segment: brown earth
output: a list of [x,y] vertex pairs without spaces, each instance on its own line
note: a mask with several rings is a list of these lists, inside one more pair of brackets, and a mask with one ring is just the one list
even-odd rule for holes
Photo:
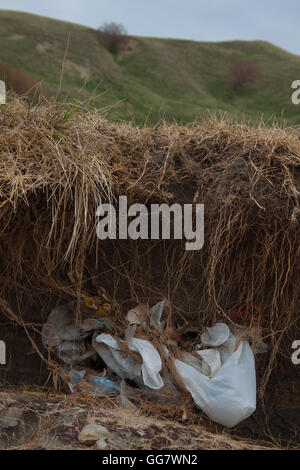
[[168,420],[159,420],[118,407],[106,409],[100,401],[98,405],[77,403],[72,397],[64,395],[48,395],[36,392],[1,392],[0,397],[0,449],[37,450],[65,450],[76,449],[81,450],[92,449],[96,447],[88,448],[78,441],[78,436],[83,427],[87,424],[99,424],[106,427],[110,433],[107,440],[108,449],[131,450],[145,449],[236,450],[246,449],[250,450],[275,448],[275,446],[260,445],[252,441],[232,438],[224,432],[220,434],[213,434],[201,426],[188,426]]
[[39,85],[26,74],[18,69],[0,61],[0,80],[5,81],[7,90],[9,90],[21,95],[28,94],[26,93],[33,94],[36,88],[38,90]]

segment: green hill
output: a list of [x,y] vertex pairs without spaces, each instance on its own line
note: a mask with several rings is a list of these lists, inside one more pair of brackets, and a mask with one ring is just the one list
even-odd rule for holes
[[[169,120],[175,119],[184,123],[204,116],[211,112],[220,111],[230,113],[238,119],[257,121],[263,116],[265,120],[285,118],[288,124],[300,124],[300,107],[291,103],[291,82],[300,78],[300,57],[287,52],[266,42],[258,41],[236,41],[213,43],[168,39],[129,37],[127,48],[118,54],[111,54],[97,32],[90,28],[30,14],[0,10],[0,60],[24,72],[34,80],[43,80],[45,94],[56,95],[59,86],[63,61],[63,77],[60,98],[76,98],[82,100],[94,95],[93,105],[101,107],[112,107],[107,112],[112,119],[133,120],[137,123],[153,123],[162,118]],[[234,93],[228,81],[232,59],[250,59],[256,62],[259,73],[256,81]],[[103,22],[99,16],[99,25]]]

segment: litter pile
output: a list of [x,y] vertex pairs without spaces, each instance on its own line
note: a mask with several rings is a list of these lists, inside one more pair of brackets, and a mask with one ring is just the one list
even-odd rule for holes
[[[175,339],[169,338],[166,322],[162,320],[164,311],[168,304],[165,298],[147,311],[146,305],[139,305],[127,313],[128,325],[121,339],[112,334],[109,322],[91,318],[80,321],[76,320],[77,302],[71,302],[53,310],[42,330],[43,343],[50,353],[52,349],[63,364],[61,377],[67,382],[71,392],[80,391],[97,396],[119,396],[134,408],[135,391],[144,393],[150,401],[166,394],[174,400],[178,399],[182,387],[190,393],[196,405],[212,420],[230,428],[250,416],[256,410],[256,379],[254,355],[242,329],[231,329],[224,323],[217,323],[202,334],[200,341],[191,352],[183,350]],[[158,349],[148,340],[137,336],[137,331],[144,333],[151,330],[164,344]],[[246,334],[256,338],[255,344],[259,352],[266,351],[266,345],[259,337],[262,329],[254,328]],[[98,358],[98,367],[93,369],[87,366],[88,362],[96,364]],[[102,364],[99,368],[99,357]],[[93,304],[89,299],[87,303]]]
[[[93,361],[92,351],[103,362],[109,356],[121,368],[119,357],[124,351],[139,364],[140,377],[134,377],[134,384],[160,400],[162,391],[145,386],[144,378],[152,379],[141,355],[139,338],[150,342],[159,355],[162,365],[159,375],[164,383],[184,385],[186,367],[175,361],[187,363],[178,350],[189,352],[180,344],[168,344],[163,337],[169,325],[161,332],[152,325],[138,326],[132,343],[125,338],[124,313],[136,304],[153,303],[162,298],[169,299],[170,325],[195,323],[200,331],[219,322],[227,325],[235,337],[235,327],[245,328],[262,327],[270,349],[263,368],[257,363],[257,396],[261,401],[279,383],[289,367],[291,377],[295,377],[295,369],[291,361],[291,345],[300,335],[300,248],[300,151],[299,130],[260,126],[255,128],[221,119],[192,123],[188,126],[160,123],[154,127],[138,128],[128,124],[108,122],[98,110],[89,110],[79,103],[42,102],[37,106],[8,95],[0,113],[0,337],[7,345],[9,367],[1,369],[5,383],[33,383],[43,386],[47,379],[49,362],[40,342],[40,330],[53,307],[71,300],[98,296],[97,285],[106,288],[113,315],[106,312],[113,330],[93,329],[97,325],[84,321],[79,331],[65,325],[63,329],[74,336],[56,344],[54,335],[51,340],[67,367],[72,367],[73,347],[78,360]],[[186,252],[184,240],[98,240],[96,232],[96,213],[99,203],[113,202],[117,213],[119,196],[128,196],[128,206],[138,202],[150,209],[152,204],[205,204],[204,247],[199,251]],[[213,348],[220,352],[221,367],[214,377],[202,380],[209,386],[224,369],[221,346],[203,346],[200,350]],[[249,356],[247,346],[235,349],[232,360]],[[202,407],[204,399],[196,397],[194,380],[186,385]],[[208,368],[210,364],[193,350],[192,355]],[[86,378],[81,371],[74,380],[85,382]],[[95,331],[102,341],[91,340]],[[154,384],[160,383],[156,374]]]

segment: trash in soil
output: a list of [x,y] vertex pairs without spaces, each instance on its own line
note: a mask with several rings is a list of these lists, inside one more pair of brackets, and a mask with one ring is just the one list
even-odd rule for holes
[[87,392],[87,389],[91,395],[96,396],[108,395],[109,396],[115,396],[120,394],[120,386],[115,382],[102,376],[98,376],[93,374],[88,374],[86,369],[81,370],[72,369],[67,373],[69,380],[68,385],[72,393],[76,391],[76,387],[80,391]]
[[201,350],[196,353],[203,358],[202,371],[183,360],[174,359],[176,370],[196,404],[210,419],[227,427],[233,427],[251,415],[256,410],[256,379],[254,355],[248,342],[235,337],[231,332],[228,326],[222,323],[217,323],[213,328],[207,328],[207,332],[201,336],[202,345],[215,347],[212,349]]
[[118,402],[121,407],[125,409],[129,410],[135,413],[136,414],[138,414],[138,410],[137,408],[128,397],[133,398],[132,390],[128,390],[125,380],[122,380],[120,386],[120,394],[118,398]]
[[[127,313],[128,326],[121,338],[115,336],[108,322],[92,318],[81,321],[75,321],[74,308],[81,308],[75,301],[52,311],[42,331],[44,347],[54,348],[60,360],[73,369],[67,371],[68,383],[71,392],[79,390],[98,396],[104,395],[117,396],[121,406],[137,412],[136,406],[132,403],[138,397],[131,387],[133,383],[139,396],[163,405],[180,402],[182,385],[189,392],[194,402],[210,419],[227,427],[233,427],[251,415],[256,410],[256,376],[254,355],[248,341],[252,340],[252,348],[256,353],[266,352],[267,346],[262,340],[262,329],[259,325],[252,328],[231,328],[223,322],[208,328],[202,335],[196,334],[198,344],[194,342],[192,351],[182,349],[188,344],[180,340],[181,334],[174,332],[170,335],[162,317],[168,302],[164,299],[150,308],[144,304],[140,304]],[[97,359],[107,371],[108,377],[99,370],[91,370],[91,362]],[[142,331],[149,338],[160,338],[161,346],[155,347],[150,340],[135,336]],[[89,298],[84,304],[98,313],[99,307]],[[74,364],[84,364],[84,367],[79,368]]]
[[[130,379],[136,381],[139,385],[141,382],[141,376],[145,385],[153,389],[160,389],[164,384],[160,374],[162,367],[162,362],[159,354],[149,341],[137,338],[133,338],[129,341],[127,341],[127,345],[130,351],[138,353],[142,360],[141,364],[136,360],[129,356],[124,358],[121,352],[120,341],[119,342],[109,334],[102,333],[96,337],[93,346],[104,362],[118,375],[124,379]],[[109,352],[111,355],[111,359],[109,359]]]
[[131,325],[135,325],[145,327],[146,325],[148,313],[148,309],[147,305],[141,304],[139,304],[134,308],[128,311],[126,318],[129,324]]
[[139,326],[146,327],[148,320],[151,327],[159,331],[163,331],[164,324],[162,324],[161,319],[163,313],[165,308],[168,304],[168,300],[164,299],[159,302],[149,309],[147,305],[143,304],[139,304],[134,308],[128,311],[126,318],[130,325],[135,325]]
[[54,349],[57,355],[65,364],[70,365],[76,363],[80,363],[94,355],[96,351],[84,340],[95,331],[105,330],[110,328],[107,322],[92,318],[88,318],[80,322],[76,318],[74,310],[74,301],[54,309],[50,314],[42,330],[42,341],[45,348],[50,349]]

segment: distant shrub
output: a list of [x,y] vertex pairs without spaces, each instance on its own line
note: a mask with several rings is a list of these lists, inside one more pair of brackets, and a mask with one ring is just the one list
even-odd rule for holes
[[106,41],[111,52],[114,53],[118,52],[127,42],[127,32],[126,28],[122,25],[114,22],[105,23],[100,27],[98,29],[105,41]]
[[29,76],[17,69],[5,63],[0,62],[0,80],[4,81],[6,85],[6,89],[13,91],[18,94],[23,95],[29,92],[33,93],[37,86],[37,83],[30,78]]
[[233,91],[237,91],[244,87],[247,84],[253,83],[258,79],[259,73],[256,62],[252,60],[233,59],[231,65],[230,73],[229,78],[230,85]]

